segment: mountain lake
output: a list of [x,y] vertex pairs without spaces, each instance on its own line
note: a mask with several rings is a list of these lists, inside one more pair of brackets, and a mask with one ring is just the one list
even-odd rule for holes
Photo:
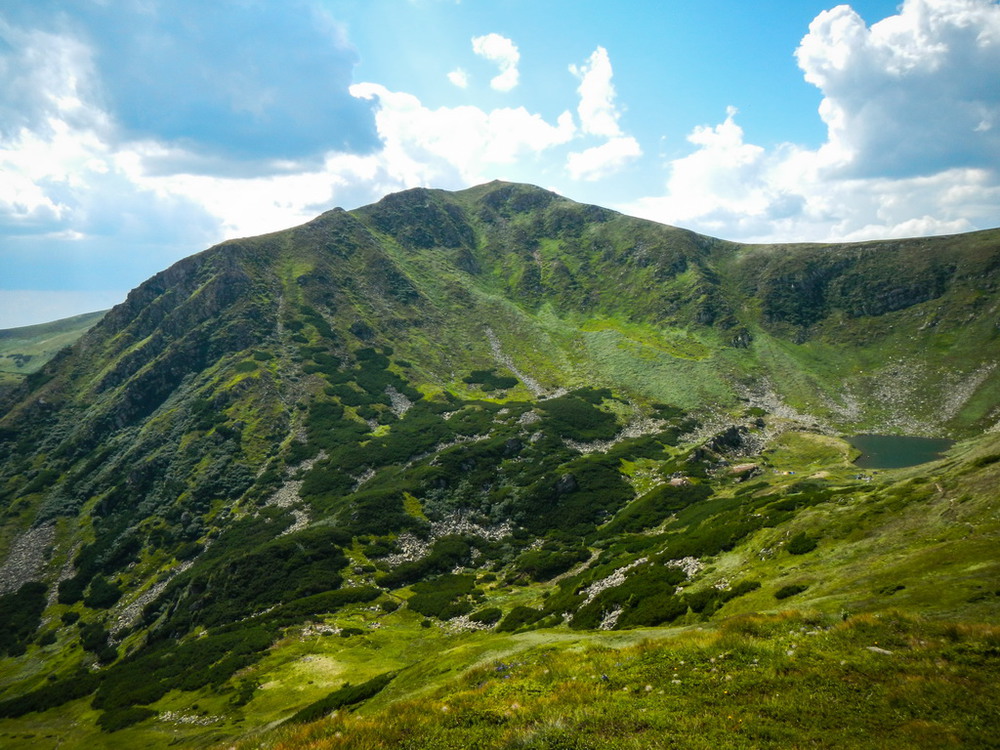
[[853,462],[859,467],[869,469],[891,469],[909,467],[936,460],[955,443],[952,439],[868,434],[862,434],[847,438],[848,442],[863,453]]

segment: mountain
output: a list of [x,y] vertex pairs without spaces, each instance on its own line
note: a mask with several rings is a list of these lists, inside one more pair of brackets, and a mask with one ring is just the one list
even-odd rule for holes
[[[762,639],[743,650],[786,648],[772,612],[790,607],[808,614],[794,626],[829,633],[826,658],[880,627],[867,614],[893,608],[915,619],[895,629],[934,644],[948,639],[919,617],[947,618],[971,654],[967,669],[933,684],[949,697],[994,674],[998,592],[996,484],[1000,471],[999,230],[947,237],[834,245],[744,246],[582,205],[532,186],[492,183],[460,192],[413,189],[353,211],[335,209],[289,231],[227,242],[181,261],[142,284],[76,341],[0,397],[0,611],[3,621],[0,740],[5,746],[151,746],[224,742],[287,722],[300,725],[348,705],[382,722],[405,704],[422,716],[440,695],[461,694],[479,729],[508,720],[468,686],[486,661],[520,653],[526,664],[583,644],[634,644],[652,638],[662,660],[692,646],[676,629],[722,628],[715,659],[735,635]],[[862,432],[944,437],[960,441],[934,463],[895,470],[862,471],[846,438]],[[912,719],[976,744],[975,701],[939,701],[946,716]],[[555,747],[579,725],[552,728],[552,742],[515,733],[524,746]],[[805,727],[796,735],[746,740],[750,744],[813,742]],[[929,698],[924,685],[896,703],[900,715]],[[793,687],[803,693],[822,673],[816,662]],[[274,736],[303,744],[321,726]],[[438,722],[425,728],[427,747],[450,725]],[[523,676],[525,696],[537,689],[540,672]]]

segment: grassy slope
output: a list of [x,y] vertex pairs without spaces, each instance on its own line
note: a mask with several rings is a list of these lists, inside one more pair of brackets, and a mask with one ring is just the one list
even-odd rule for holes
[[71,345],[104,316],[106,310],[77,316],[48,323],[11,329],[0,330],[0,387],[17,384],[27,375],[37,371],[60,350]]

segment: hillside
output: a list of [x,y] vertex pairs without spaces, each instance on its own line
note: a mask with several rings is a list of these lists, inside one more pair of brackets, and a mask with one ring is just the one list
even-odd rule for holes
[[[999,229],[960,236],[840,245],[744,246],[582,205],[530,186],[494,183],[460,192],[409,190],[355,211],[334,210],[289,231],[222,243],[154,276],[42,368],[0,398],[0,610],[7,625],[0,648],[0,744],[35,747],[208,745],[247,736],[251,746],[345,733],[343,722],[259,735],[283,722],[305,723],[347,706],[383,723],[404,704],[421,716],[454,693],[472,717],[447,742],[479,742],[498,709],[496,692],[475,687],[496,664],[552,664],[560,685],[591,675],[593,651],[574,668],[568,652],[590,644],[641,649],[622,653],[671,665],[685,649],[709,654],[789,651],[781,617],[823,634],[821,654],[786,687],[802,700],[834,661],[850,661],[886,628],[908,644],[931,643],[911,661],[865,677],[870,693],[954,657],[942,638],[959,632],[962,671],[901,698],[898,722],[876,721],[868,736],[891,740],[905,723],[925,721],[909,748],[948,736],[975,745],[989,732],[972,726],[958,694],[969,687],[988,706],[997,653],[997,482],[1000,478]],[[959,441],[936,462],[895,470],[861,471],[847,437],[865,432],[947,437]],[[552,725],[551,742],[536,730],[569,706],[556,701],[495,736],[535,748],[582,736],[581,724]],[[744,737],[747,744],[811,744],[820,728],[779,730]],[[414,746],[441,747],[448,722],[432,722],[413,737]],[[511,679],[527,697],[548,679],[528,668]],[[920,713],[933,691],[949,697],[938,715]],[[831,727],[860,709],[849,702],[829,717]],[[597,723],[583,746],[599,746],[607,726]],[[618,739],[651,747],[638,728]],[[688,696],[710,725],[718,712]],[[898,627],[872,617],[898,610]],[[790,608],[806,614],[766,616]]]
[[71,345],[101,318],[105,311],[99,311],[43,324],[0,330],[0,393],[23,382],[25,377],[39,369],[62,349]]

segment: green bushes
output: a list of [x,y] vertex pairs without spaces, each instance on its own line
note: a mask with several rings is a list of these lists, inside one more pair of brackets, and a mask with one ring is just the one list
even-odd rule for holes
[[706,484],[690,484],[678,486],[664,484],[653,489],[623,509],[603,531],[602,537],[620,533],[635,533],[661,524],[670,514],[707,499],[712,496],[712,489]]
[[687,612],[689,604],[682,598],[668,593],[663,592],[644,598],[634,603],[620,615],[615,625],[616,629],[639,627],[651,627],[672,622]]
[[469,615],[469,619],[480,624],[491,626],[499,622],[503,615],[502,610],[497,607],[488,607],[476,611]]
[[582,546],[566,547],[548,541],[541,549],[526,551],[519,556],[514,565],[514,571],[538,582],[546,581],[568,570],[578,563],[589,559],[589,551]]
[[406,512],[403,501],[403,493],[395,487],[381,489],[373,489],[356,493],[353,498],[350,528],[351,533],[356,536],[373,535],[383,535],[402,530],[417,528],[426,524],[423,520],[414,517]]
[[210,626],[232,621],[280,601],[294,599],[338,588],[342,579],[340,571],[347,565],[347,559],[337,544],[344,542],[343,533],[328,528],[306,530],[271,541],[257,549],[224,563],[204,581],[207,591],[201,600],[205,608],[199,613],[200,623]]
[[594,405],[604,398],[610,397],[610,391],[596,391],[592,389],[580,389],[564,396],[547,400],[539,403],[538,407],[544,414],[542,428],[552,431],[560,437],[583,441],[607,440],[615,436],[618,429],[617,422],[613,414],[601,410]]
[[[149,624],[165,611],[171,610],[167,625],[173,632],[185,632],[197,623],[210,627],[238,620],[270,606],[339,588],[342,578],[341,571],[348,562],[339,546],[351,540],[344,531],[330,527],[312,528],[268,541],[262,534],[279,532],[284,527],[276,523],[258,525],[262,518],[236,525],[203,554],[198,567],[174,579],[160,598],[146,608],[144,619]],[[236,544],[241,540],[247,542],[242,548]]]
[[445,573],[468,561],[473,547],[466,538],[456,535],[448,535],[435,541],[428,555],[423,559],[402,564],[385,574],[379,581],[381,585],[391,589],[404,586],[436,573]]
[[497,627],[497,631],[502,632],[513,632],[523,627],[529,626],[539,621],[546,615],[542,610],[520,605],[514,607]]
[[531,533],[542,534],[555,529],[581,536],[593,531],[595,526],[608,518],[634,496],[634,492],[618,470],[618,461],[596,454],[577,458],[560,467],[558,475],[551,471],[528,490],[519,504],[522,514],[518,519]]
[[0,595],[0,655],[7,654],[14,656],[24,653],[27,644],[41,623],[41,616],[46,606],[46,585],[39,582],[24,583],[16,592]]
[[365,425],[345,417],[343,406],[330,402],[316,402],[311,407],[306,422],[306,430],[309,443],[331,452],[343,446],[356,444],[361,437],[368,433],[368,429]]
[[414,596],[408,600],[409,609],[429,617],[435,617],[441,620],[447,620],[470,612],[473,607],[470,597],[475,591],[475,576],[447,574],[431,580],[418,583],[413,586]]
[[230,632],[213,634],[177,645],[170,641],[154,646],[124,660],[105,673],[92,704],[96,708],[109,711],[153,703],[172,689],[188,691],[199,689],[208,685],[220,686],[236,672],[257,660],[258,654],[268,648],[273,640],[274,634],[270,629],[261,627],[244,627]]
[[463,382],[470,384],[479,384],[484,392],[489,392],[496,390],[504,390],[515,387],[519,382],[516,377],[499,375],[492,369],[488,370],[473,370],[469,376],[463,378]]
[[79,669],[76,673],[18,697],[0,701],[0,717],[9,718],[16,718],[36,711],[41,712],[89,695],[97,689],[101,678],[98,674],[85,669]]
[[124,708],[104,712],[97,718],[97,724],[104,732],[112,733],[133,725],[157,715],[157,711],[151,709],[135,706]]
[[675,602],[674,593],[678,584],[686,580],[686,576],[680,568],[647,563],[631,571],[622,584],[602,591],[589,603],[578,610],[571,623],[572,629],[594,629],[601,623],[604,613],[620,606],[624,611],[619,619],[618,627],[662,624],[687,611],[687,605],[679,600]]
[[971,466],[975,468],[982,468],[1000,462],[1000,454],[992,454],[981,456],[972,461]]
[[348,683],[324,698],[302,709],[288,719],[287,723],[306,723],[316,721],[343,707],[354,705],[370,698],[377,694],[393,680],[397,673],[389,672],[375,677],[357,686],[352,686]]
[[120,587],[115,583],[109,581],[103,577],[99,576],[92,580],[88,592],[83,601],[84,605],[90,608],[97,609],[105,609],[111,607],[121,598],[122,592]]
[[301,621],[305,617],[317,614],[332,613],[349,604],[375,601],[381,594],[381,590],[371,586],[363,586],[340,589],[304,597],[280,606],[265,615],[263,619],[267,622],[286,625]]
[[684,594],[683,598],[688,607],[694,612],[701,615],[706,619],[715,613],[724,604],[732,599],[744,595],[760,588],[760,583],[756,581],[742,581],[729,589],[708,588],[691,594]]
[[778,600],[782,600],[796,595],[803,592],[808,589],[808,585],[804,584],[788,584],[778,589],[774,594],[774,598]]
[[787,545],[787,549],[790,554],[797,555],[801,555],[810,552],[816,548],[818,544],[818,540],[810,536],[803,531],[790,539]]

